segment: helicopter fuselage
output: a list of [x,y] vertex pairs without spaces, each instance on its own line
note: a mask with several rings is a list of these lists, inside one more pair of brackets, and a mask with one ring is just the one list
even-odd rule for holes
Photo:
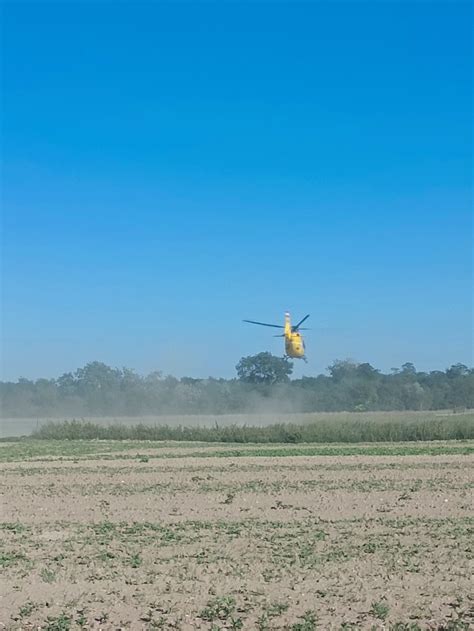
[[287,356],[293,358],[303,358],[305,355],[305,348],[304,341],[300,333],[296,331],[292,331],[290,319],[288,312],[285,316],[285,326],[284,330],[285,342],[285,351]]
[[298,333],[290,333],[289,336],[285,335],[285,349],[287,357],[296,358],[300,358],[304,357],[305,353],[305,349],[304,342],[301,335]]

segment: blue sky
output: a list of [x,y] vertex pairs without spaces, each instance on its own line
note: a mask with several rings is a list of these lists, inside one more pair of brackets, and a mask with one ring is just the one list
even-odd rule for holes
[[421,370],[442,369],[458,361],[472,365],[472,64],[471,7],[466,3],[94,3],[34,3],[7,3],[3,9],[3,237],[2,242],[3,378],[57,376],[95,359],[145,373],[156,369],[179,376],[233,376],[239,357],[266,350],[282,355],[282,344],[270,330],[241,323],[242,317],[278,323],[287,308],[298,318],[310,312],[307,348],[310,363],[297,365],[295,375],[321,373],[336,357],[367,361],[384,371],[410,360]]

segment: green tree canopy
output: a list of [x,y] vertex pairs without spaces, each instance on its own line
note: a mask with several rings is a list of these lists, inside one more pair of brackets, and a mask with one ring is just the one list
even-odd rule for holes
[[242,381],[249,383],[271,384],[288,382],[289,378],[293,371],[293,363],[286,358],[277,357],[268,352],[262,352],[256,355],[244,357],[240,360],[236,367],[238,378]]
[[225,379],[185,377],[179,379],[159,371],[143,376],[127,368],[113,368],[95,360],[73,372],[66,373],[56,379],[20,379],[16,382],[0,382],[0,416],[7,417],[133,416],[171,414],[207,414],[244,413],[262,409],[275,411],[290,410],[295,412],[452,409],[458,411],[474,408],[474,369],[461,363],[455,364],[443,371],[420,372],[409,362],[385,375],[368,363],[361,363],[350,360],[335,360],[328,369],[329,375],[306,376],[293,380],[289,380],[293,367],[292,361],[265,353],[242,358],[237,366],[238,379]]

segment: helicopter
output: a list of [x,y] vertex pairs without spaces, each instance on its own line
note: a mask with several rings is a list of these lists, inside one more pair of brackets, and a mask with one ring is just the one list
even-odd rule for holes
[[300,326],[306,321],[310,314],[307,315],[295,325],[291,325],[290,314],[286,311],[284,325],[271,324],[250,320],[242,320],[245,322],[263,326],[284,329],[283,334],[274,336],[277,337],[285,337],[285,347],[286,357],[302,359],[307,363],[307,359],[305,355],[305,344],[302,336],[299,330],[308,330]]

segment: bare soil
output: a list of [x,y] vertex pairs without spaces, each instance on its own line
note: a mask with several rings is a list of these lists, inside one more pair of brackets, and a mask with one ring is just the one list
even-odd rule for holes
[[141,459],[122,451],[119,459],[82,458],[74,462],[22,460],[0,464],[3,497],[0,558],[2,567],[0,629],[31,629],[229,629],[310,631],[314,629],[474,629],[472,515],[474,475],[473,456],[207,457],[151,458],[154,449],[147,449]]

